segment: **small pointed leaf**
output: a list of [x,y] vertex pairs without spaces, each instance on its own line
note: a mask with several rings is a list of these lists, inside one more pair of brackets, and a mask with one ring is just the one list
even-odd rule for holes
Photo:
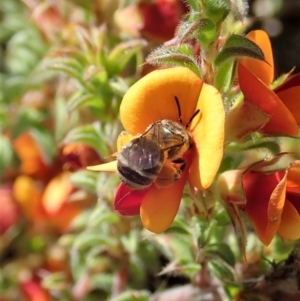
[[160,65],[172,67],[177,66],[183,66],[188,67],[194,72],[200,76],[200,71],[197,65],[194,55],[193,50],[191,46],[187,44],[182,44],[177,46],[173,45],[167,48],[163,47],[158,48],[151,53],[147,58],[146,61],[150,64],[157,66],[162,66]]
[[235,263],[235,257],[232,251],[227,244],[223,243],[217,243],[208,245],[204,248],[204,252],[208,255],[212,256],[212,258],[219,258],[221,259],[231,266],[234,267]]
[[223,48],[217,56],[214,62],[214,67],[218,67],[226,61],[231,58],[248,57],[254,58],[260,60],[265,61],[265,58],[263,53],[259,46],[250,40],[245,37],[238,35],[232,34],[227,40]]
[[205,18],[199,20],[199,25],[196,30],[195,32],[195,36],[202,46],[207,46],[211,44],[214,40],[216,36],[216,26],[212,20]]
[[108,72],[111,75],[120,73],[131,58],[138,52],[147,45],[146,41],[141,39],[135,39],[137,40],[133,40],[127,41],[117,45],[110,53],[107,59],[106,65],[107,65]]
[[222,93],[226,93],[230,88],[234,78],[235,72],[235,62],[233,59],[229,59],[221,65],[217,72],[215,79],[215,83],[214,84],[217,89]]
[[7,167],[11,164],[13,156],[13,152],[12,147],[10,141],[6,136],[2,135],[0,135],[0,177],[5,169]]
[[219,23],[217,22],[222,21],[227,17],[231,10],[231,1],[227,0],[206,0],[204,6],[205,4],[205,11],[207,16],[216,23]]

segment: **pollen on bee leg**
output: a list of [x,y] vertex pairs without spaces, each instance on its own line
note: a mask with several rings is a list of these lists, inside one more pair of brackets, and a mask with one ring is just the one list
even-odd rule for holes
[[178,159],[174,161],[167,160],[164,164],[160,172],[154,182],[154,183],[158,188],[162,188],[167,187],[174,185],[175,182],[179,180],[185,167],[185,160],[181,158]]

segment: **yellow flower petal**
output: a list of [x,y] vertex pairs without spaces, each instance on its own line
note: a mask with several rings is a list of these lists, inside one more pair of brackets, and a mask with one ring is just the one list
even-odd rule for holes
[[263,81],[266,85],[270,85],[274,79],[274,66],[272,49],[271,45],[270,40],[266,32],[261,30],[257,30],[247,33],[246,37],[255,43],[260,47],[264,54],[266,62],[262,61],[252,58],[247,57],[240,60],[240,63],[248,69],[252,73],[257,77]]
[[187,176],[187,173],[184,173],[178,181],[172,186],[164,188],[158,188],[153,184],[142,201],[140,210],[140,214],[142,222],[145,228],[152,232],[156,233],[160,233],[168,229],[172,223],[178,211],[181,199]]
[[92,166],[88,166],[87,169],[93,171],[110,171],[115,172],[117,169],[117,161],[115,161],[117,160],[106,163],[98,165]]
[[135,136],[134,136],[130,134],[125,131],[123,131],[123,133],[122,131],[118,137],[117,142],[117,148],[119,152],[122,148],[124,146],[132,140]]
[[196,150],[190,170],[190,174],[189,181],[199,189],[205,189],[209,187],[213,181],[219,168],[223,156],[224,134],[225,113],[222,99],[220,93],[212,86],[207,84],[203,84],[200,96],[197,105],[200,110],[201,117],[200,121],[196,117],[193,121],[191,127]]
[[48,184],[44,192],[42,199],[42,203],[47,213],[53,214],[59,211],[59,210],[68,199],[68,197],[74,189],[74,186],[70,183],[69,179],[70,173],[68,172],[63,172],[55,177],[51,179],[51,180]]
[[178,121],[178,111],[174,97],[177,96],[179,100],[181,108],[183,124],[187,123],[190,118],[195,111],[196,106],[203,82],[198,76],[189,69],[184,67],[176,67],[167,69],[157,70],[150,73],[131,86],[124,96],[120,108],[120,116],[123,126],[129,133],[134,135],[139,133],[143,133],[150,124],[158,120],[167,119]]
[[294,206],[287,200],[286,200],[284,208],[281,217],[281,222],[280,226],[278,230],[278,234],[287,239],[292,240],[296,240],[300,238],[300,218],[299,214]]

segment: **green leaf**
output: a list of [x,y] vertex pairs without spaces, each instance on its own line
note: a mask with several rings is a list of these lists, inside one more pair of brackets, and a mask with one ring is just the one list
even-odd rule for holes
[[231,2],[228,0],[206,0],[205,3],[205,12],[208,18],[209,18],[215,22],[216,23],[224,21],[225,18],[227,17],[231,10]]
[[202,47],[204,46],[208,46],[215,40],[217,31],[216,29],[216,25],[210,19],[204,18],[199,20],[199,25],[196,29],[194,34],[196,38],[200,43]]
[[90,249],[91,248],[97,245],[98,246],[100,247],[104,246],[106,248],[115,246],[115,242],[113,238],[114,237],[109,237],[104,234],[98,233],[89,232],[85,231],[86,232],[81,232],[77,237],[74,242],[73,247],[74,248],[81,251]]
[[199,0],[187,0],[187,4],[190,6],[191,10],[198,12],[199,10]]
[[116,297],[112,299],[108,300],[111,301],[149,301],[149,293],[145,291],[127,291],[123,293],[122,293]]
[[214,243],[216,244],[211,244],[206,246],[204,249],[205,254],[206,254],[212,257],[213,258],[219,258],[223,260],[228,264],[233,267],[234,267],[235,263],[235,257],[232,251],[227,244],[223,243]]
[[249,57],[264,61],[265,61],[264,53],[262,51],[258,45],[250,40],[243,36],[233,34],[229,37],[225,43],[223,48],[219,53],[216,58],[214,62],[214,67],[218,67],[222,64],[229,59],[234,58],[245,57]]
[[96,124],[92,125],[87,125],[76,128],[70,131],[66,137],[65,138],[63,143],[68,144],[72,142],[79,142],[87,144],[92,147],[96,150],[101,154],[107,154],[107,149],[108,147],[105,139],[106,135],[102,132],[99,126],[99,124]]
[[[95,273],[97,274],[92,275],[92,276],[89,281],[89,286],[90,284],[91,289],[99,290],[99,289],[103,290],[107,292],[110,292],[115,280],[113,274]],[[101,301],[101,298],[97,298],[100,299]]]
[[94,105],[99,108],[99,109],[104,107],[104,105],[102,101],[93,94],[82,92],[84,91],[79,91],[76,93],[68,100],[67,105],[67,109],[70,113],[71,112],[79,108],[81,108],[89,106]]
[[224,283],[226,282],[230,282],[234,281],[234,278],[233,271],[228,267],[224,263],[217,260],[212,260],[208,262],[208,266],[212,273]]
[[194,72],[200,76],[200,71],[196,60],[194,56],[193,49],[190,45],[186,44],[179,45],[174,45],[167,47],[160,47],[155,50],[147,57],[146,61],[150,64],[157,66],[162,66],[160,65],[172,67],[177,66],[183,66],[188,67]]
[[176,31],[176,35],[181,43],[186,42],[190,39],[194,37],[203,45],[208,45],[213,42],[215,37],[216,31],[216,27],[214,23],[210,20],[206,18],[203,18],[199,19],[199,17],[194,21],[188,20],[186,21],[182,21],[179,25]]
[[36,141],[40,148],[42,152],[44,160],[48,163],[52,162],[56,154],[56,146],[53,135],[51,134],[49,130],[43,127],[31,127],[30,132]]
[[7,167],[11,165],[13,157],[13,151],[12,146],[9,139],[5,136],[0,134],[0,177],[2,173],[6,168]]
[[91,192],[95,192],[96,191],[97,181],[97,174],[93,172],[91,172],[87,170],[80,170],[71,174],[69,179],[73,185],[74,185],[83,189]]
[[54,106],[54,134],[55,140],[56,142],[60,142],[63,138],[67,130],[66,125],[66,117],[67,115],[66,102],[62,97],[58,97],[55,99]]
[[118,214],[107,207],[105,203],[99,203],[93,210],[89,217],[88,223],[88,227],[93,228],[101,226],[102,224],[104,225],[111,224],[115,224],[119,222],[120,218]]
[[171,227],[167,230],[167,233],[173,233],[177,235],[178,234],[192,235],[191,234],[191,230],[189,225],[188,224],[186,219],[181,216],[178,215],[173,222]]
[[225,93],[231,88],[232,84],[235,74],[235,63],[234,59],[229,59],[221,65],[216,74],[215,79],[214,85],[221,93]]
[[106,66],[109,74],[111,76],[119,74],[124,68],[130,59],[148,44],[147,43],[146,41],[141,39],[137,39],[135,40],[131,40],[118,44],[109,54],[106,62]]

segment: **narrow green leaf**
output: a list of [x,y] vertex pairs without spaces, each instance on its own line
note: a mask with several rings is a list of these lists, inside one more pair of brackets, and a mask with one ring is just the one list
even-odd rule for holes
[[227,17],[231,10],[231,1],[227,0],[208,0],[204,1],[205,8],[205,12],[208,17],[216,23],[224,21],[226,17]]
[[105,134],[101,135],[100,129],[96,129],[96,124],[94,125],[87,125],[76,128],[70,131],[64,140],[64,143],[79,142],[84,143],[89,145],[95,149],[100,153],[103,154],[107,154],[107,144],[105,140]]
[[217,71],[214,84],[217,89],[222,93],[225,93],[231,88],[235,73],[235,63],[234,59],[229,59],[221,65]]
[[56,146],[54,138],[52,134],[49,130],[43,127],[31,127],[30,132],[40,147],[44,158],[47,163],[51,163],[53,160],[56,154]]
[[149,293],[145,291],[127,291],[119,295],[115,298],[108,300],[111,301],[149,301]]
[[147,45],[147,41],[140,39],[135,39],[137,40],[132,40],[124,42],[119,44],[112,50],[108,56],[106,63],[106,65],[108,72],[111,76],[114,75],[119,74],[124,68],[130,59],[139,51]]
[[187,4],[190,6],[191,10],[198,12],[199,10],[199,0],[187,0]]
[[235,257],[232,251],[227,244],[223,243],[217,243],[208,245],[204,248],[204,252],[208,255],[213,257],[214,258],[219,258],[223,260],[228,264],[233,267],[234,267],[235,263]]
[[209,268],[216,277],[220,279],[223,283],[230,282],[234,281],[234,278],[233,271],[223,263],[217,260],[211,260],[210,262],[209,260],[208,266]]
[[104,107],[103,101],[102,103],[101,100],[95,97],[95,95],[88,93],[86,93],[82,91],[79,91],[73,95],[68,101],[67,104],[67,108],[68,112],[71,112],[79,108],[81,108],[86,107],[92,104],[96,105],[98,104],[100,109]]
[[54,123],[55,121],[54,131],[55,135],[54,133],[55,140],[57,143],[61,141],[63,138],[67,129],[66,126],[66,115],[67,117],[66,101],[62,97],[58,97],[55,99],[54,108],[55,111],[54,116]]
[[196,38],[200,43],[203,46],[208,46],[215,40],[216,36],[216,25],[210,19],[204,18],[199,20],[199,25],[196,29],[194,34]]
[[194,72],[200,76],[200,71],[191,46],[187,44],[183,44],[179,45],[173,45],[169,47],[160,47],[155,50],[147,57],[146,61],[150,64],[157,66],[161,66],[160,65],[172,67],[177,66],[183,66],[188,67]]
[[9,139],[5,136],[0,134],[0,176],[9,165],[11,165],[13,157],[13,153],[12,146]]
[[74,248],[81,251],[90,249],[91,248],[97,245],[100,246],[110,247],[114,247],[115,246],[115,242],[112,237],[109,237],[103,234],[96,232],[98,233],[88,232],[82,232],[82,233],[78,235],[74,242],[73,247]]
[[72,173],[69,179],[73,185],[74,185],[88,191],[94,192],[96,191],[97,183],[97,174],[93,172],[91,172],[87,170],[79,170],[79,171]]

